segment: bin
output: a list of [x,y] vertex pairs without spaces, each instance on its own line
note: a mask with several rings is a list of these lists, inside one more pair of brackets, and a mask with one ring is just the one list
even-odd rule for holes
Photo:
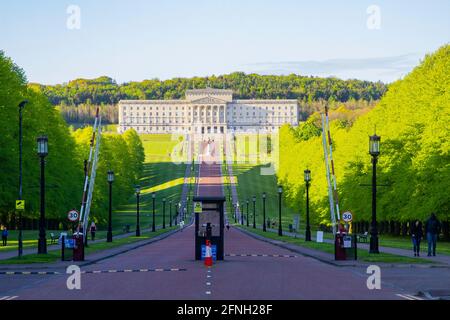
[[84,238],[82,233],[75,233],[73,236],[74,243],[73,254],[73,261],[84,261]]
[[356,235],[352,235],[343,233],[337,233],[335,239],[335,260],[357,260],[357,239]]

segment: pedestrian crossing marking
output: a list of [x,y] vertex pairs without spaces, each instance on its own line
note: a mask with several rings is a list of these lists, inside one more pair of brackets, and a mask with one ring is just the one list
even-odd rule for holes
[[6,301],[7,300],[13,300],[19,297],[17,296],[2,296],[4,297],[0,297],[0,300]]
[[395,294],[398,296],[404,299],[409,300],[423,300],[425,299],[409,294]]

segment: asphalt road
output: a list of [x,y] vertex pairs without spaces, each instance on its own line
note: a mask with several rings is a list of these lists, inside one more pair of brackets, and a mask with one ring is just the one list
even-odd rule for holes
[[[0,299],[122,299],[179,299],[183,300],[234,299],[238,300],[285,299],[405,299],[404,291],[394,286],[383,284],[381,290],[368,290],[366,283],[368,275],[362,270],[355,268],[342,268],[327,264],[311,258],[294,254],[287,250],[249,236],[233,228],[225,232],[225,260],[214,264],[213,268],[208,268],[194,258],[194,227],[190,226],[182,231],[159,241],[82,268],[81,290],[69,290],[66,285],[68,276],[62,269],[58,275],[0,275]],[[198,193],[204,195],[216,195],[222,192],[220,165],[202,163],[200,170],[200,183]]]

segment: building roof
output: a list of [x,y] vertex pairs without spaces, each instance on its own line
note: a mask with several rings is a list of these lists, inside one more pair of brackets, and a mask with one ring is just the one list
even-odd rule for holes
[[186,95],[209,94],[226,95],[231,95],[233,94],[233,90],[227,89],[221,89],[206,87],[208,88],[200,89],[194,89],[186,90]]

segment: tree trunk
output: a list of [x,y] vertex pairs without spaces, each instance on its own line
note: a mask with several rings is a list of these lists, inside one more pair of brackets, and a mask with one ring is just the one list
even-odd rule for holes
[[444,221],[442,224],[443,240],[448,241],[450,241],[450,230],[449,221]]
[[407,235],[407,224],[406,222],[402,222],[401,225],[401,232],[403,237],[406,237]]
[[390,221],[390,235],[394,235],[395,233],[395,223],[394,221]]
[[400,234],[401,229],[401,225],[400,222],[396,221],[395,220],[394,226],[395,224],[395,230],[394,234],[395,236],[399,236]]

